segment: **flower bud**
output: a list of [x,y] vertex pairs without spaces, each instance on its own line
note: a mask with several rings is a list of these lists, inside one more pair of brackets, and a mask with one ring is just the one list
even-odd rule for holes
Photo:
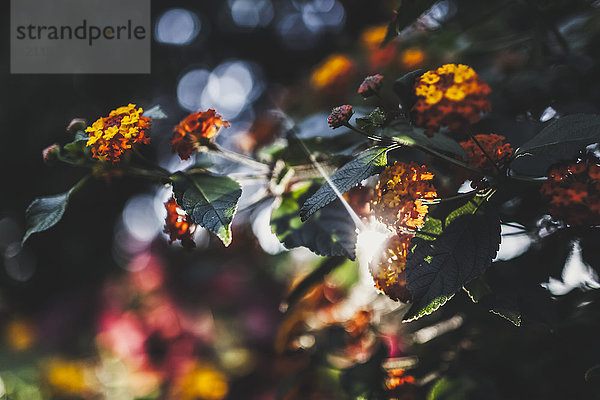
[[371,96],[377,94],[382,85],[383,76],[379,74],[375,74],[377,75],[367,76],[358,88],[358,94],[366,98]]
[[73,133],[73,134],[78,131],[83,130],[87,127],[87,120],[82,118],[75,118],[71,120],[66,129],[67,133]]
[[334,129],[342,126],[349,121],[353,114],[352,106],[348,105],[344,105],[333,108],[332,112],[328,119],[329,126]]
[[47,147],[42,151],[43,161],[46,165],[53,165],[58,158],[60,154],[60,147],[59,145],[55,143]]

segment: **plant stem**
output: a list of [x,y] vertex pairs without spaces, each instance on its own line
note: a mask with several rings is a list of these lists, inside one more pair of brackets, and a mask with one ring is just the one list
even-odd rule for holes
[[468,192],[445,198],[428,199],[422,198],[420,199],[423,205],[432,205],[442,203],[459,199],[472,196],[477,192],[477,190],[473,190]]
[[483,176],[490,175],[489,173],[480,169],[467,164],[441,153],[429,148],[419,145],[415,144],[414,146],[427,153],[434,156],[444,160],[450,163],[462,168],[478,174]]
[[532,183],[542,183],[548,180],[548,178],[546,177],[532,177],[513,175],[506,176],[510,179],[512,179],[523,182]]
[[362,130],[357,128],[350,124],[350,123],[346,122],[345,124],[344,122],[344,126],[357,133],[361,134],[361,135],[366,137],[371,140],[379,142],[386,142],[388,141],[379,136],[370,135],[370,134]]
[[499,174],[502,174],[502,172],[496,163],[483,147],[473,134],[469,132],[469,135],[471,139],[478,147],[483,153],[484,155],[493,166]]
[[248,166],[252,168],[264,170],[269,171],[270,167],[268,165],[258,161],[250,157],[228,150],[221,147],[222,146],[215,145],[215,149],[210,152],[212,152],[237,163],[243,164]]

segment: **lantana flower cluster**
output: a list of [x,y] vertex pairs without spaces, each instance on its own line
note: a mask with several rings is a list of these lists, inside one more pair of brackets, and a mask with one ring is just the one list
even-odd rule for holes
[[412,231],[423,227],[425,215],[428,211],[428,206],[422,203],[422,199],[433,199],[438,195],[432,183],[433,175],[424,165],[420,165],[414,162],[409,163],[397,162],[393,165],[386,167],[380,175],[379,181],[375,189],[375,196],[371,205],[375,215],[380,221],[399,232]]
[[430,137],[442,127],[446,127],[457,137],[463,137],[468,125],[478,122],[481,118],[481,114],[491,110],[491,105],[487,98],[491,90],[489,86],[481,80],[474,70],[466,65],[446,64],[433,71],[428,71],[415,81],[415,93],[417,99],[411,111],[414,122],[417,126],[425,128],[425,133]]
[[600,164],[594,161],[586,160],[578,160],[578,161],[554,166],[550,169],[547,180],[540,189],[541,196],[548,202],[548,211],[554,219],[562,221],[571,226],[589,226],[600,225]]
[[136,104],[130,104],[127,106],[120,107],[110,112],[108,117],[104,117],[100,118],[84,131],[90,136],[85,146],[91,147],[93,157],[102,160],[107,160],[113,162],[118,162],[125,151],[130,149],[135,145],[139,143],[145,144],[149,143],[150,139],[148,135],[151,119],[142,115],[144,109],[136,108]]
[[200,111],[190,114],[177,125],[174,129],[174,134],[170,142],[172,146],[173,151],[178,153],[179,157],[183,160],[187,160],[190,156],[202,146],[207,145],[217,134],[222,126],[229,127],[229,122],[224,120],[219,116],[213,108],[206,111]]
[[406,258],[408,254],[411,240],[414,235],[410,234],[405,234],[399,235],[395,234],[385,243],[385,249],[381,255],[373,260],[369,265],[369,269],[377,288],[382,291],[389,297],[394,300],[398,300],[402,302],[408,302],[412,298],[406,286],[405,270]]

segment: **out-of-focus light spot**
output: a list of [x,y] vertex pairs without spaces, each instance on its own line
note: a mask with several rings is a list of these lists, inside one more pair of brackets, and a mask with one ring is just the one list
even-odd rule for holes
[[301,335],[298,339],[298,347],[304,349],[309,349],[313,347],[315,345],[316,341],[314,335],[307,334],[305,335]]
[[260,209],[254,216],[254,219],[252,223],[252,231],[257,238],[260,245],[265,252],[269,254],[277,254],[285,250],[285,248],[280,242],[274,233],[272,232],[270,223],[272,208],[272,203]]
[[187,10],[181,9],[171,9],[163,14],[159,19],[155,31],[155,37],[158,42],[163,43],[177,45],[184,45],[189,43],[197,37],[201,27],[200,21],[195,14]]
[[463,316],[457,315],[449,319],[428,327],[420,329],[413,334],[413,339],[416,343],[421,344],[425,343],[441,335],[456,329],[462,325],[464,321]]
[[545,109],[540,117],[540,121],[543,122],[545,122],[555,117],[557,113],[555,109],[549,106]]
[[430,29],[438,28],[442,22],[450,17],[454,14],[455,10],[452,4],[448,0],[444,0],[436,3],[428,10],[420,16],[418,22]]
[[226,120],[233,120],[241,113],[250,102],[258,97],[264,88],[262,82],[258,82],[254,67],[247,63],[240,61],[231,61],[219,65],[210,75],[200,98],[200,105],[202,109],[215,108]]
[[272,4],[270,0],[235,0],[230,1],[231,15],[235,24],[241,27],[252,28],[268,26],[274,16],[274,12]]
[[518,257],[527,251],[532,243],[532,239],[526,232],[524,227],[521,228],[512,226],[502,225],[501,228],[501,242],[499,250],[494,261],[499,260],[506,261]]
[[36,267],[36,263],[32,254],[21,246],[20,242],[13,242],[7,246],[4,252],[4,264],[7,275],[16,281],[24,282],[30,279],[34,274]]
[[593,269],[583,261],[581,254],[581,247],[579,241],[575,241],[572,250],[567,259],[561,275],[562,281],[550,277],[549,282],[541,284],[554,295],[558,296],[566,294],[576,288],[585,289],[596,289],[600,288],[600,283],[597,275]]
[[281,16],[276,27],[277,31],[283,42],[289,48],[298,50],[310,48],[316,44],[319,37],[322,33],[329,32],[337,32],[342,29],[345,22],[345,10],[342,4],[337,0],[310,0],[302,1],[296,0],[291,2],[295,8]]
[[177,88],[177,94],[178,100],[181,106],[186,109],[194,112],[201,108],[201,96],[209,80],[210,72],[203,69],[195,69],[186,73],[179,81]]
[[379,222],[372,218],[367,227],[359,232],[357,240],[357,254],[361,263],[368,264],[375,256],[383,250],[383,247],[387,241],[394,232],[390,231],[387,226]]
[[123,221],[126,229],[135,239],[141,242],[149,242],[153,240],[156,235],[160,232],[163,222],[154,211],[154,196],[150,195],[139,195],[130,199],[125,206],[123,213]]
[[4,328],[4,334],[6,341],[11,348],[17,351],[22,351],[31,347],[35,340],[36,336],[33,325],[25,320],[16,318],[9,321]]

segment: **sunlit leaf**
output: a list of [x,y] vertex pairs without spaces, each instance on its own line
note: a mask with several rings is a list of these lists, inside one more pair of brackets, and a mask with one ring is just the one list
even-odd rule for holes
[[215,176],[204,173],[194,174],[186,174],[181,171],[172,176],[173,186],[173,191],[178,203],[196,223],[214,233],[219,237],[226,247],[231,243],[231,225],[242,190],[239,184],[234,180],[225,176]]
[[332,202],[337,198],[337,193],[344,193],[365,179],[380,172],[387,163],[387,153],[389,149],[385,147],[374,147],[360,153],[352,160],[335,172],[330,179],[336,190],[327,182],[323,184],[319,190],[305,202],[300,210],[300,215],[302,220],[306,220],[318,210]]
[[318,255],[329,256],[343,256],[353,260],[355,256],[355,247],[357,235],[354,221],[339,199],[334,201],[317,211],[313,218],[305,222],[301,220],[299,213],[299,207],[310,195],[316,191],[316,186],[306,186],[283,195],[279,207],[274,209],[271,220],[272,229],[284,246],[288,248],[293,248],[302,246],[306,247]]

